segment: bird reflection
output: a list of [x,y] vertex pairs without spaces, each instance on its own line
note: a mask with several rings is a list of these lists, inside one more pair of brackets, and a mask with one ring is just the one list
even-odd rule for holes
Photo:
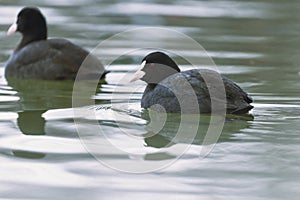
[[72,93],[73,81],[54,81],[32,80],[23,80],[10,78],[6,81],[8,81],[8,85],[12,87],[17,93],[20,98],[18,105],[18,117],[17,121],[19,128],[23,134],[30,135],[45,135],[45,125],[46,121],[41,115],[50,109],[71,107],[72,103]]
[[[226,115],[224,125],[221,130],[221,133],[211,132],[207,135],[209,126],[220,126],[218,122],[214,124],[210,124],[212,115],[202,115],[200,116],[190,115],[190,121],[182,122],[182,115],[178,114],[168,114],[163,117],[160,116],[166,114],[156,113],[149,114],[149,111],[144,111],[142,115],[145,120],[149,121],[147,128],[148,133],[144,136],[144,140],[147,145],[152,147],[159,148],[164,148],[172,146],[179,143],[199,145],[207,145],[211,144],[215,139],[215,142],[224,142],[234,140],[234,134],[245,128],[251,126],[251,122],[255,118],[250,114],[240,116],[230,115]],[[163,125],[164,126],[160,126],[162,120],[161,118],[165,118]],[[210,142],[206,139],[210,136]],[[161,130],[157,130],[159,125]],[[196,132],[192,131],[196,130]]]
[[[17,93],[20,99],[17,103],[16,107],[18,111],[17,114],[18,114],[17,123],[19,130],[25,135],[47,135],[46,128],[46,120],[43,116],[44,113],[51,109],[72,108],[72,94],[74,81],[69,80],[59,81],[31,80],[8,78],[8,85],[12,87]],[[46,155],[44,153],[36,152],[31,152],[20,150],[13,150],[13,154],[16,156],[26,158],[33,158],[37,159],[42,158]],[[103,81],[98,84],[98,86],[105,82]],[[91,88],[92,91],[95,92],[95,88]]]
[[17,123],[19,128],[23,134],[28,135],[45,135],[45,125],[46,121],[45,120],[42,116],[42,114],[46,112],[46,110],[26,110],[28,111],[24,111],[18,112],[18,116]]

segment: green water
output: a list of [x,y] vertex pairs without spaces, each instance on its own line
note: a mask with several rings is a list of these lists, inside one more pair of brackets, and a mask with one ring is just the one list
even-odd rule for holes
[[[0,198],[7,199],[153,199],[298,199],[300,179],[300,146],[299,65],[300,34],[299,12],[300,2],[271,0],[253,1],[169,1],[165,0],[137,1],[67,1],[32,1],[0,1],[0,161]],[[192,38],[202,45],[216,64],[218,71],[236,82],[254,98],[251,116],[242,117],[229,116],[226,120],[220,136],[214,130],[212,142],[205,140],[212,116],[187,116],[190,121],[184,122],[183,131],[178,134],[180,117],[159,115],[141,110],[139,102],[146,83],[141,82],[131,83],[126,82],[137,68],[143,58],[151,49],[144,47],[157,46],[173,52],[172,56],[184,70],[190,67],[184,59],[189,59],[207,65],[203,52],[164,32],[131,32],[124,37],[117,37],[94,51],[111,72],[99,85],[84,83],[79,97],[74,98],[72,81],[51,82],[28,80],[5,80],[3,66],[20,38],[19,34],[8,37],[6,31],[18,11],[26,5],[37,5],[47,17],[50,37],[63,37],[91,51],[102,42],[123,31],[152,26],[179,32]],[[223,120],[217,117],[213,127],[219,127]]]

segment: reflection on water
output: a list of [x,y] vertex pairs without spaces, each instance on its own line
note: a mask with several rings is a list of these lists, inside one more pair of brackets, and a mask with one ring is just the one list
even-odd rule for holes
[[[54,199],[60,197],[68,199],[149,198],[172,199],[176,198],[189,199],[267,199],[296,199],[299,195],[299,163],[300,122],[299,73],[300,66],[299,53],[300,46],[299,33],[299,10],[300,2],[291,0],[284,3],[278,0],[249,2],[233,0],[217,1],[169,1],[165,0],[153,1],[71,1],[21,1],[1,2],[0,13],[0,129],[0,161],[5,164],[0,166],[1,198]],[[5,80],[3,66],[20,38],[18,34],[6,38],[5,31],[14,20],[17,12],[28,3],[39,6],[47,17],[50,37],[65,37],[89,50],[93,49],[98,43],[121,31],[146,26],[164,27],[186,34],[199,42],[207,51],[217,65],[220,72],[236,82],[254,98],[254,109],[250,116],[237,117],[232,115],[227,117],[220,137],[210,153],[204,158],[200,156],[202,151],[211,144],[203,145],[210,120],[210,116],[201,115],[196,135],[189,135],[189,123],[182,134],[177,134],[181,118],[175,115],[169,116],[150,115],[147,111],[141,110],[139,103],[145,84],[139,81],[133,85],[120,83],[124,76],[131,75],[149,50],[132,51],[134,47],[142,47],[157,43],[179,54],[199,61],[204,54],[171,36],[147,33],[140,35],[132,35],[107,44],[100,51],[103,63],[108,64],[111,59],[125,51],[131,52],[117,59],[107,68],[112,71],[106,78],[106,82],[97,85],[96,91],[82,91],[86,94],[90,94],[90,104],[82,105],[89,115],[84,114],[74,116],[72,105],[73,81]],[[161,163],[167,164],[164,168],[148,174],[136,175],[122,173],[108,168],[105,164],[124,167],[132,165],[139,170],[144,166],[150,168]],[[181,57],[173,55],[184,70],[191,68]],[[83,139],[91,143],[96,153],[91,155]],[[79,130],[86,130],[79,136],[84,136],[81,141],[78,134]],[[184,149],[184,154],[177,150]],[[75,125],[74,120],[81,123]],[[113,97],[114,105],[110,104]]]
[[[201,115],[199,119],[198,116],[189,115],[183,117],[187,117],[190,121],[183,121],[182,116],[177,114],[169,114],[166,116],[161,116],[165,114],[156,113],[152,114],[150,118],[147,111],[143,113],[143,118],[147,119],[149,122],[146,127],[147,132],[145,136],[145,141],[148,146],[159,147],[167,147],[177,143],[183,143],[199,145],[209,145],[213,143],[204,142],[207,136],[209,127],[211,123],[211,115]],[[229,115],[226,118],[225,125],[223,126],[222,133],[220,139],[217,132],[210,132],[210,137],[212,138],[214,134],[218,142],[224,142],[232,140],[232,133],[236,133],[242,129],[250,126],[250,122],[254,119],[252,115],[239,116]],[[217,126],[222,120],[215,122]],[[179,130],[181,125],[183,127],[183,131]],[[197,132],[194,136],[193,130],[197,130]],[[156,141],[158,142],[158,144],[152,143]],[[161,123],[161,127],[157,125]]]
[[53,81],[33,80],[28,80],[8,79],[8,84],[13,90],[17,92],[17,96],[19,97],[19,100],[15,106],[15,109],[18,109],[17,114],[18,114],[17,123],[20,130],[23,134],[30,135],[45,135],[45,126],[46,120],[42,116],[47,110],[55,108],[67,108],[71,107],[72,103],[72,93],[73,81],[65,81],[57,82]]
[[[17,123],[19,128],[23,134],[30,135],[44,135],[45,133],[45,120],[42,116],[43,113],[47,111],[45,110],[28,110],[30,111],[26,111],[18,112],[18,120],[17,118],[18,123]],[[33,121],[34,123],[34,124],[32,123]]]

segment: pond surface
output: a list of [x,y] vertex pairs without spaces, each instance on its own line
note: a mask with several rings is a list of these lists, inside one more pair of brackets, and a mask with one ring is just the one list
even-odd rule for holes
[[[155,199],[298,199],[300,180],[300,97],[299,93],[300,79],[300,24],[299,1],[288,0],[284,2],[277,0],[246,1],[178,1],[159,0],[143,1],[104,1],[88,0],[70,1],[66,0],[28,1],[0,1],[0,162],[0,197],[7,199]],[[143,111],[140,107],[140,99],[145,86],[144,82],[128,83],[127,79],[137,68],[143,57],[155,47],[168,50],[184,70],[190,67],[184,58],[200,61],[196,64],[207,65],[207,58],[200,49],[196,49],[174,36],[174,32],[184,34],[192,38],[202,45],[216,64],[218,71],[236,82],[254,98],[252,116],[241,117],[231,116],[226,119],[221,135],[216,137],[217,142],[205,143],[205,134],[210,124],[211,116],[200,116],[199,131],[189,140],[194,127],[187,122],[183,133],[176,137],[180,120],[177,116],[167,116]],[[89,50],[93,50],[102,41],[107,41],[94,51],[110,71],[105,80],[98,85],[91,83],[85,83],[81,96],[75,98],[75,112],[72,107],[73,81],[52,82],[29,80],[5,80],[4,75],[4,64],[20,39],[20,35],[6,36],[6,30],[15,19],[16,13],[26,5],[37,5],[47,17],[50,37],[64,37]],[[150,26],[157,27],[152,32],[145,28],[143,34],[131,30]],[[114,35],[129,30],[126,37],[110,38]],[[167,118],[162,127],[156,127]],[[189,116],[192,122],[195,116]],[[214,125],[219,126],[218,121]]]

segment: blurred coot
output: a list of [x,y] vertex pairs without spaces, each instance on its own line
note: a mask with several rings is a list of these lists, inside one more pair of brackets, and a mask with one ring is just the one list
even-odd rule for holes
[[12,24],[8,30],[7,34],[10,35],[17,31],[22,34],[22,39],[7,62],[5,69],[5,74],[6,78],[18,78],[35,79],[54,80],[75,79],[78,71],[84,60],[88,58],[84,63],[84,67],[82,70],[82,78],[98,78],[103,77],[107,72],[99,60],[94,56],[89,54],[89,52],[65,39],[47,39],[47,26],[45,18],[38,8],[30,7],[24,7],[18,14],[16,23]]

